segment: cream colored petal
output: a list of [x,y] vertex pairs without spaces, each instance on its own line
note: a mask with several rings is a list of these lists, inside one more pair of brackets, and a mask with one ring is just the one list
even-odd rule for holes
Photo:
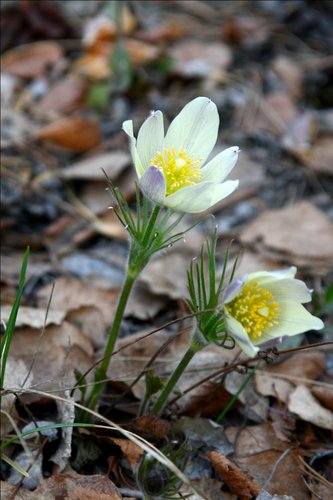
[[132,120],[128,120],[124,122],[123,123],[122,128],[127,135],[129,136],[130,142],[130,150],[132,158],[138,177],[139,178],[143,175],[145,170],[142,164],[136,148],[136,140],[134,136],[133,129],[133,124]]
[[304,282],[299,280],[293,279],[280,279],[282,280],[269,281],[265,281],[264,287],[268,290],[273,294],[274,300],[278,301],[289,300],[296,302],[302,303],[311,302],[311,294]]
[[210,207],[214,205],[231,194],[238,188],[239,182],[238,180],[230,180],[224,182],[220,184],[215,185],[213,197],[212,198]]
[[171,123],[165,138],[164,145],[167,148],[175,148],[177,152],[182,149],[186,150],[195,160],[199,160],[203,163],[207,158],[216,143],[219,124],[219,115],[215,104],[206,97],[198,97],[187,104]]
[[[305,307],[298,303],[293,301],[280,301],[280,307],[279,324],[267,330],[267,336],[270,338],[286,335],[291,336],[306,332],[310,330],[318,330],[322,329],[324,325],[322,320],[310,314],[305,308]],[[256,343],[262,342],[262,338],[259,338]]]
[[184,187],[171,195],[166,197],[164,204],[177,211],[192,213],[198,213],[206,210],[222,199],[224,198],[234,191],[238,185],[238,181],[228,181],[219,185],[209,182],[203,182],[194,186]]
[[203,176],[203,181],[209,181],[219,183],[223,181],[228,175],[231,171],[235,165],[237,161],[239,150],[238,146],[234,146],[224,150],[216,156],[208,163],[202,167],[201,172]]
[[230,336],[233,337],[238,346],[250,357],[254,357],[260,349],[255,347],[250,340],[248,335],[243,327],[236,319],[229,315],[226,315],[226,324],[227,330]]
[[288,278],[291,279],[295,277],[297,270],[296,266],[292,266],[292,267],[280,270],[272,271],[260,271],[248,274],[248,282],[255,281],[259,283],[262,286],[264,283],[277,280],[286,279]]
[[163,115],[161,111],[155,111],[149,116],[142,125],[139,131],[137,139],[137,150],[142,164],[145,169],[151,166],[151,161],[158,151],[162,150],[164,135],[164,130]]

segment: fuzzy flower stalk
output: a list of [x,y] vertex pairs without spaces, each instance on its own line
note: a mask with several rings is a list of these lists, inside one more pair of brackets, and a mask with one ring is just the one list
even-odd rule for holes
[[[99,396],[105,385],[110,361],[118,335],[128,299],[136,279],[155,253],[170,246],[183,237],[184,232],[177,232],[176,228],[186,213],[203,211],[231,193],[238,186],[238,181],[222,182],[236,163],[238,152],[237,147],[227,149],[205,164],[217,138],[219,118],[216,106],[208,98],[200,97],[189,103],[172,122],[164,138],[163,114],[159,111],[153,112],[140,128],[137,140],[134,138],[132,121],[124,121],[123,128],[130,138],[130,147],[134,165],[139,179],[136,194],[136,213],[133,214],[123,194],[108,181],[115,203],[115,213],[129,234],[130,244],[125,280],[121,291],[112,326],[109,333],[103,359],[96,370],[93,387],[85,402],[88,409],[95,409]],[[167,207],[167,211],[162,211],[162,205]],[[181,212],[174,219],[174,212]]]
[[133,130],[133,122],[129,120],[123,123],[123,130],[128,134],[130,141],[131,154],[142,191],[155,203],[169,207],[174,210],[189,213],[198,213],[206,210],[233,192],[238,187],[238,180],[225,180],[235,165],[237,160],[239,149],[236,145],[224,150],[211,159],[208,159],[216,143],[219,125],[219,116],[216,105],[206,97],[198,97],[187,104],[173,120],[165,135],[163,115],[161,111],[153,111],[141,127],[136,139]]
[[189,298],[187,301],[190,311],[194,313],[196,317],[193,328],[192,338],[189,346],[175,370],[165,384],[158,398],[153,407],[153,411],[157,413],[161,413],[166,405],[170,394],[186,368],[196,353],[203,349],[212,342],[229,349],[234,347],[235,343],[232,337],[230,337],[226,331],[224,314],[219,311],[219,301],[225,277],[228,258],[228,251],[224,260],[223,271],[218,281],[216,278],[216,259],[215,259],[217,239],[217,230],[216,228],[211,242],[206,241],[202,248],[200,256],[198,260],[193,260],[187,273]]
[[304,282],[295,278],[297,270],[295,266],[288,269],[268,272],[264,271],[251,273],[235,280],[224,290],[222,299],[226,330],[240,348],[250,357],[255,356],[260,349],[280,343],[285,337],[292,336],[311,330],[321,330],[324,326],[322,320],[310,314],[302,304],[311,302],[311,293]]
[[216,252],[217,231],[215,231],[211,244],[207,241],[197,262],[192,262],[188,274],[188,288],[190,297],[187,302],[191,311],[197,315],[191,343],[175,370],[166,383],[153,408],[156,413],[161,412],[167,403],[168,398],[182,374],[196,353],[212,342],[224,348],[233,349],[236,344],[250,357],[255,357],[258,351],[276,345],[288,337],[312,330],[321,330],[324,325],[322,320],[310,314],[302,304],[311,301],[311,294],[304,282],[295,278],[297,270],[295,266],[285,270],[269,272],[265,271],[253,273],[234,280],[236,261],[233,267],[228,285],[223,289],[228,259],[228,251],[225,256],[221,276],[217,280],[215,256]]

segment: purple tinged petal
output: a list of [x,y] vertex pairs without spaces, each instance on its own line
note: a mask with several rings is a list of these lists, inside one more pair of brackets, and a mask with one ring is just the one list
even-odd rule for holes
[[288,339],[288,335],[283,336],[277,337],[259,344],[260,349],[266,349],[274,347],[282,343],[287,339]]
[[243,277],[238,278],[226,287],[222,294],[221,298],[222,304],[227,304],[231,302],[242,290],[246,281],[247,277],[243,275]]
[[150,199],[155,202],[159,204],[163,204],[166,194],[166,181],[164,176],[162,172],[155,166],[150,166],[146,171],[140,180],[140,187],[144,194]]

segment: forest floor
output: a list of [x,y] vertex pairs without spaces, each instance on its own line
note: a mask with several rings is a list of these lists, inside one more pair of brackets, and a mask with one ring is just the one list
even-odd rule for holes
[[[2,2],[1,115],[1,206],[2,210],[1,313],[3,332],[16,296],[24,251],[30,247],[25,286],[6,365],[1,419],[2,433],[1,498],[5,499],[183,498],[216,500],[288,498],[298,500],[332,498],[333,358],[332,340],[333,263],[333,3],[329,1],[156,1],[20,1]],[[74,427],[74,401],[81,401],[75,382],[101,359],[125,275],[129,236],[110,207],[113,203],[103,170],[122,192],[134,212],[136,176],[122,122],[133,119],[135,133],[152,110],[161,110],[169,123],[189,101],[201,95],[215,102],[221,119],[215,152],[236,144],[242,151],[229,179],[239,179],[239,189],[203,214],[205,219],[187,213],[182,222],[181,231],[198,222],[180,241],[154,258],[139,276],[128,304],[108,374],[108,383],[98,405],[97,428]],[[166,379],[186,349],[193,320],[183,318],[188,315],[186,269],[218,226],[218,267],[231,241],[228,272],[236,256],[240,256],[235,275],[297,266],[297,276],[314,292],[308,311],[324,320],[325,328],[291,337],[275,351],[268,351],[251,361],[236,348],[228,351],[212,343],[192,360],[161,418],[142,410],[148,371]],[[186,475],[180,480],[147,452],[153,444]],[[7,442],[37,425],[48,429]],[[152,460],[144,470],[144,459]]]

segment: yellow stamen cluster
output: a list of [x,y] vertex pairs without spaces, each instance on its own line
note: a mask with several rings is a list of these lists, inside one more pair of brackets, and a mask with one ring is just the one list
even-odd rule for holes
[[156,167],[163,172],[166,180],[166,195],[169,195],[184,187],[194,185],[201,180],[202,176],[199,164],[201,160],[194,160],[189,156],[185,150],[182,150],[177,153],[174,147],[169,149],[165,148],[164,147],[163,152],[158,152],[151,161],[151,165]]
[[245,285],[240,293],[226,307],[229,314],[235,318],[243,326],[250,338],[255,339],[260,336],[273,326],[278,324],[279,309],[279,304],[273,300],[273,295],[266,289],[260,287],[257,282],[250,282]]

